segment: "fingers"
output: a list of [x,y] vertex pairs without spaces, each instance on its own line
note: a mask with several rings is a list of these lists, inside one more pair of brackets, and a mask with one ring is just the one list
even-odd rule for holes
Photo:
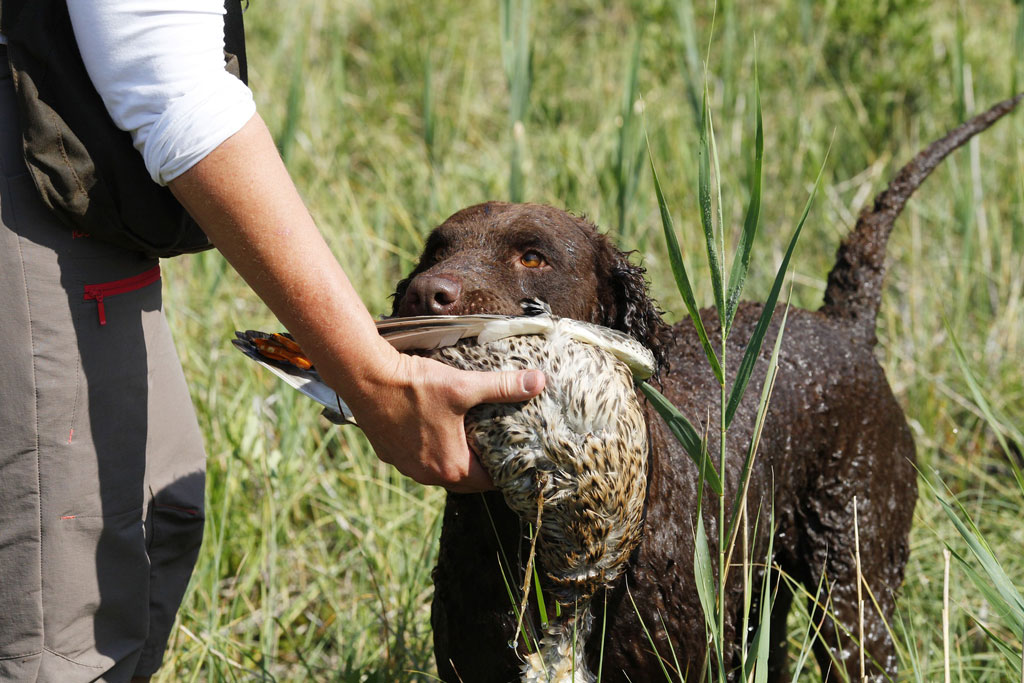
[[391,463],[404,474],[421,484],[442,487],[451,492],[458,493],[473,493],[495,489],[492,479],[466,444],[463,432],[461,440],[444,450],[445,455],[443,459],[430,458],[428,461],[417,458],[403,458]]
[[458,393],[461,405],[467,409],[483,403],[506,403],[526,401],[542,392],[545,384],[545,375],[537,370],[526,370],[524,371],[496,372],[462,372]]
[[501,372],[471,372],[458,370],[430,359],[401,355],[393,372],[358,401],[348,401],[379,458],[421,484],[442,486],[451,492],[466,493],[493,490],[493,481],[468,446],[464,423],[466,412],[474,406],[485,403],[502,403],[526,401],[540,393],[545,385],[545,374],[536,370]]
[[433,481],[426,482],[414,476],[420,482],[443,486],[450,491],[460,493],[476,492],[494,489],[493,481],[468,447],[463,424],[466,412],[474,406],[486,403],[504,403],[525,401],[538,395],[544,389],[546,378],[542,372],[535,370],[496,372],[473,372],[456,370],[447,366],[434,365],[432,360],[431,367],[437,374],[431,373],[439,383],[446,386],[452,420],[449,428],[457,426],[459,442],[444,450],[446,456],[433,464],[443,467]]
[[493,481],[474,454],[470,450],[468,458],[468,473],[457,481],[439,482],[442,486],[452,493],[473,493],[495,489]]

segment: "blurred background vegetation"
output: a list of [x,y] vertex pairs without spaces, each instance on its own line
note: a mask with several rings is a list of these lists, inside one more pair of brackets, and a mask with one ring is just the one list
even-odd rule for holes
[[[795,304],[817,308],[836,247],[860,209],[919,148],[968,116],[1011,94],[1021,81],[1022,7],[1011,0],[718,0],[570,0],[554,3],[387,0],[253,1],[246,12],[251,86],[285,160],[331,246],[374,315],[389,313],[392,285],[411,268],[428,231],[461,207],[489,199],[523,198],[586,214],[647,266],[655,295],[674,321],[686,315],[669,272],[643,141],[645,128],[691,273],[704,273],[697,203],[696,108],[706,69],[721,166],[724,224],[732,245],[746,206],[752,137],[753,64],[758,61],[765,126],[764,199],[746,294],[764,297],[830,141],[832,148],[819,192],[792,264]],[[328,427],[311,405],[244,360],[227,342],[234,329],[277,328],[277,323],[217,254],[207,253],[168,262],[164,297],[209,449],[207,537],[159,680],[395,681],[432,679],[429,595],[444,492],[421,488],[378,462],[357,430]],[[947,160],[910,203],[889,246],[890,269],[879,326],[879,355],[916,437],[922,476],[965,507],[1018,590],[1024,581],[1022,498],[1006,460],[1020,457],[1024,402],[1024,155],[1019,112]],[[953,680],[1004,681],[1019,678],[1021,634],[954,561],[949,579],[950,637],[942,637],[943,547],[969,554],[933,492],[922,484],[906,581],[893,625],[905,680],[934,680],[943,673],[943,644],[949,644]],[[982,393],[972,392],[942,319],[964,347],[966,362]],[[710,305],[709,283],[696,281],[698,301]]]

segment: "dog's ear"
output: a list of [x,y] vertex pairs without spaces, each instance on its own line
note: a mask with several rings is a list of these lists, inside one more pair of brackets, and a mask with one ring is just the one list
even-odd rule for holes
[[396,286],[395,292],[391,295],[392,301],[392,306],[391,317],[396,317],[398,314],[398,309],[412,280],[418,272],[419,268],[418,266],[409,276],[399,281]]
[[604,304],[604,325],[627,333],[648,347],[654,353],[659,369],[663,366],[665,357],[664,342],[668,326],[663,320],[657,304],[649,295],[645,269],[629,261],[630,252],[621,252],[605,238],[608,243],[603,252],[607,262],[598,270],[606,275],[603,281],[606,289],[601,298]]

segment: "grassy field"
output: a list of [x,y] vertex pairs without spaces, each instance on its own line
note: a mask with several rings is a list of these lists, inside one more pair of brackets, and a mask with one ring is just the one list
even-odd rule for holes
[[[699,0],[578,0],[527,7],[531,61],[515,38],[523,15],[513,2],[505,42],[500,3],[398,0],[295,0],[287,4],[253,0],[247,14],[251,85],[294,178],[339,259],[374,314],[385,314],[394,282],[410,269],[428,231],[457,209],[483,200],[519,197],[586,213],[648,267],[654,293],[674,320],[686,316],[669,269],[640,126],[645,126],[691,274],[704,272],[698,212],[695,108],[710,38],[708,84],[715,120],[727,237],[734,244],[748,195],[754,59],[758,62],[765,127],[764,201],[746,295],[764,297],[831,141],[822,184],[792,263],[795,304],[818,307],[837,244],[860,210],[900,165],[927,142],[1022,84],[1020,5],[1008,0],[720,0],[712,29],[713,4]],[[429,621],[430,582],[444,492],[424,489],[377,462],[358,430],[329,427],[311,406],[233,351],[228,341],[234,329],[278,327],[267,311],[216,253],[206,253],[167,264],[166,304],[209,451],[207,536],[196,573],[178,620],[160,681],[278,680],[357,681],[430,680],[433,667]],[[949,159],[916,196],[897,225],[889,247],[890,269],[879,326],[879,354],[917,440],[922,483],[905,585],[893,626],[904,680],[941,680],[945,645],[953,681],[1020,680],[1019,618],[989,601],[992,585],[971,553],[926,481],[963,506],[1018,591],[1024,586],[1024,497],[1007,461],[1019,457],[1024,416],[1024,115],[1017,113]],[[530,89],[508,87],[517,65],[531,64]],[[698,302],[711,304],[710,285],[695,277]],[[945,581],[943,551],[947,545],[967,561],[954,559]],[[969,376],[957,360],[950,332],[963,346]],[[942,635],[944,588],[948,590],[949,636]],[[794,640],[804,628],[797,614],[792,620]],[[819,679],[814,666],[800,680]]]

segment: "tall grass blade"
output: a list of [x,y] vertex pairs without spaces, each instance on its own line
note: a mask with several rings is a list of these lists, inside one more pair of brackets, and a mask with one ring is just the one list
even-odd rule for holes
[[[767,683],[769,671],[768,664],[768,658],[770,650],[771,626],[771,614],[774,601],[771,585],[771,578],[772,574],[770,562],[773,555],[774,533],[770,533],[769,538],[769,545],[766,555],[768,562],[762,578],[762,586],[761,599],[759,605],[759,622],[753,645],[753,657],[747,660],[748,667],[753,666],[753,683]],[[770,529],[774,529],[774,511],[770,510],[769,520]],[[749,668],[744,675],[744,680],[751,680]]]
[[763,126],[757,64],[755,56],[754,71],[754,96],[756,127],[755,140],[755,152],[751,170],[751,193],[744,220],[744,224],[730,272],[725,320],[725,335],[728,336],[748,271],[751,247],[758,226],[762,196],[763,138]]
[[602,618],[600,636],[600,645],[598,661],[597,683],[601,683],[602,679],[603,671],[604,649],[606,640],[607,626],[607,589],[603,594],[603,599]]
[[432,167],[436,166],[435,147],[435,125],[431,60],[428,55],[424,62],[422,105],[423,113],[423,137],[429,163]]
[[729,540],[728,544],[730,548],[735,541],[737,533],[740,508],[744,501],[754,459],[756,454],[766,418],[768,406],[778,372],[778,359],[786,325],[788,319],[789,303],[787,304],[768,366],[755,420],[753,437],[747,453],[741,474],[741,482],[733,506],[727,536]]
[[634,600],[627,583],[626,591],[634,611],[654,654],[657,658],[658,662],[666,681],[670,681],[671,677],[666,667],[663,659],[659,653],[653,637],[645,623]]
[[499,560],[499,568],[509,601],[512,606],[513,615],[515,616],[520,627],[520,631],[514,634],[514,638],[518,638],[521,632],[528,653],[532,654],[535,650],[539,650],[539,639],[535,640],[532,636],[532,627],[527,623],[525,619],[520,617],[519,603],[514,594],[514,590],[509,581],[509,577]]
[[276,141],[282,159],[286,165],[291,161],[293,147],[302,117],[302,108],[305,90],[305,80],[302,73],[306,48],[306,42],[305,38],[299,38],[298,53],[293,65],[292,76],[289,83],[286,99],[286,107],[283,125]]
[[[972,532],[968,528],[955,514],[949,505],[940,500],[945,512],[949,515],[958,531],[967,542],[970,550],[980,562],[991,585],[995,587],[1000,599],[996,601],[991,592],[985,592],[986,597],[995,609],[1012,623],[1017,633],[1024,631],[1024,601],[991,551],[978,535]],[[964,558],[954,553],[962,564],[966,564]],[[979,589],[984,581],[978,581]]]
[[[964,507],[954,499],[959,512],[935,490],[934,486],[929,482],[936,498],[960,535],[966,542],[970,551],[979,562],[988,580],[984,581],[980,576],[978,585],[993,608],[1010,621],[1016,633],[1024,632],[1024,599],[1009,578],[987,544]],[[970,567],[960,555],[950,548],[953,553],[968,570],[968,574],[971,575]],[[983,586],[987,583],[995,589],[995,593]]]
[[953,86],[956,97],[955,105],[956,121],[964,121],[967,117],[967,109],[965,80],[966,64],[964,50],[966,29],[963,2],[959,2],[956,11],[956,29],[952,52]]
[[645,382],[640,385],[641,390],[655,409],[664,420],[676,439],[683,445],[684,449],[698,467],[704,474],[704,480],[718,496],[722,494],[722,484],[713,464],[706,455],[706,450],[702,448],[702,441],[696,430],[686,417],[662,394],[650,384]]
[[952,342],[956,358],[978,407],[981,411],[999,443],[1014,474],[1019,489],[1024,493],[1024,477],[1017,462],[1017,455],[1010,449],[1003,432],[1009,430],[1018,443],[1024,441],[1020,433],[1012,428],[1004,427],[1005,422],[997,419],[978,382],[968,364],[966,356],[948,320],[943,316],[943,321]]
[[519,15],[515,41],[515,68],[512,79],[512,83],[514,98],[514,117],[519,121],[524,121],[529,101],[529,96],[532,89],[532,74],[533,48],[531,28],[532,8],[531,0],[519,0]]
[[702,512],[698,511],[694,552],[694,567],[696,588],[704,616],[706,628],[709,630],[720,672],[723,672],[724,666],[722,656],[722,635],[719,630],[715,599],[715,579],[712,567],[709,547],[704,525]]
[[[956,558],[962,570],[975,586],[978,590],[980,595],[992,606],[997,606],[1003,604],[1003,599],[998,590],[988,578],[968,561],[969,560],[956,551],[950,550],[951,555]],[[997,608],[995,613],[1004,618],[1008,616],[1008,611]]]
[[903,661],[903,669],[909,673],[908,679],[918,683],[925,683],[924,674],[925,668],[923,664],[924,659],[920,647],[923,642],[922,633],[916,626],[914,620],[897,611],[894,616],[898,621],[900,628],[904,635],[903,639],[906,646],[906,656]]
[[[722,273],[716,239],[713,215],[712,184],[712,166],[711,161],[713,134],[708,102],[708,91],[705,83],[698,150],[698,198],[701,223],[704,232],[709,266],[711,275],[716,311],[724,330],[724,316],[725,310]],[[715,186],[718,190],[720,211],[720,190],[718,174],[716,167]]]
[[[804,667],[807,663],[812,652],[814,639],[818,638],[817,628],[814,623],[811,614],[808,614],[807,625],[798,654],[796,663],[792,671],[792,680],[796,681],[800,680],[800,675]],[[824,588],[826,573],[822,570],[819,575],[818,583],[815,590],[815,594],[812,598],[811,602],[816,603]],[[793,591],[792,584],[786,587]]]
[[517,121],[512,128],[512,137],[510,161],[509,186],[509,202],[518,203],[524,201],[524,177],[522,164],[525,141],[525,129],[521,122]]
[[1021,71],[1024,66],[1024,2],[1018,2],[1019,8],[1017,11],[1017,21],[1016,30],[1014,36],[1014,45],[1013,66],[1011,70],[1011,83],[1010,92],[1011,96],[1019,92]]
[[514,69],[514,59],[512,33],[512,11],[511,0],[500,0],[499,6],[500,18],[501,44],[501,52],[503,67],[507,78],[510,79]]
[[532,569],[534,589],[537,600],[538,611],[540,616],[541,628],[546,628],[549,622],[543,591],[541,585],[538,569],[535,563]]
[[[993,644],[995,644],[998,650],[1011,665],[1019,669],[1024,664],[1021,651],[1013,647],[997,634],[985,625],[985,620],[972,614],[971,615],[975,622],[982,630]],[[1024,670],[1022,670],[1022,676],[1024,676]]]
[[[1024,663],[1022,659],[1022,652],[1016,648],[1020,646],[1015,643],[1013,647],[1005,641],[1001,636],[986,626],[987,619],[978,616],[970,612],[972,618],[985,634],[988,639],[1004,657],[1011,666],[1019,669]],[[984,577],[961,556],[954,551],[950,551],[952,555],[956,557],[964,572],[990,605],[997,605],[1001,603],[1001,598],[993,587],[990,581]],[[999,614],[1006,617],[1005,613]],[[1024,676],[1024,669],[1021,674]]]
[[[717,233],[716,252],[719,268],[717,280],[721,291],[722,307],[719,313],[720,321],[725,331],[724,323],[726,287],[724,270],[726,250],[725,243],[725,221],[723,217],[723,205],[721,189],[721,167],[717,147],[717,140],[714,128],[714,122],[709,110],[708,124],[709,128],[709,138],[711,153],[711,165],[713,186],[715,193],[713,198],[718,229]],[[722,334],[724,339],[726,334]]]
[[521,627],[528,654],[539,650],[539,639],[536,635],[532,626],[528,620],[520,619],[519,608],[519,603],[510,584],[511,568],[503,546],[500,541],[500,537],[487,501],[482,497],[485,510],[493,532],[498,543],[499,553],[496,557],[499,569],[513,613]]
[[509,197],[511,202],[522,202],[524,197],[524,181],[522,163],[525,147],[525,120],[532,83],[532,39],[530,30],[531,0],[518,0],[518,18],[513,22],[512,0],[502,0],[500,7],[502,42],[502,57],[509,89],[509,121],[511,136],[510,170],[509,177]]
[[761,316],[747,345],[733,384],[726,410],[725,419],[726,428],[730,424],[741,401],[773,315],[777,299],[787,272],[790,260],[816,194],[820,186],[828,156],[827,152],[820,168],[813,188],[809,196],[776,276],[771,290],[765,302]]
[[[680,664],[678,657],[671,639],[667,639],[670,652],[676,672],[678,672],[682,680],[683,669]],[[659,611],[658,616],[661,621],[663,630],[667,633],[668,631],[668,627],[662,614]]]
[[620,110],[620,124],[615,159],[614,176],[616,187],[616,204],[618,212],[618,236],[625,237],[630,208],[634,200],[642,166],[643,145],[640,136],[641,128],[638,109],[638,74],[643,31],[638,29],[635,35],[628,65]]
[[696,26],[694,16],[693,6],[691,0],[677,0],[676,5],[677,20],[679,25],[679,32],[682,37],[683,67],[683,80],[686,87],[687,98],[690,103],[695,121],[700,120],[701,110],[701,102],[698,92],[697,84],[702,74],[701,63],[698,50]]
[[720,384],[724,383],[724,375],[719,361],[711,345],[697,306],[674,229],[674,225],[661,187],[648,140],[647,146],[652,174],[668,251],[670,265],[679,291],[690,317],[693,322],[702,346],[717,380]]

